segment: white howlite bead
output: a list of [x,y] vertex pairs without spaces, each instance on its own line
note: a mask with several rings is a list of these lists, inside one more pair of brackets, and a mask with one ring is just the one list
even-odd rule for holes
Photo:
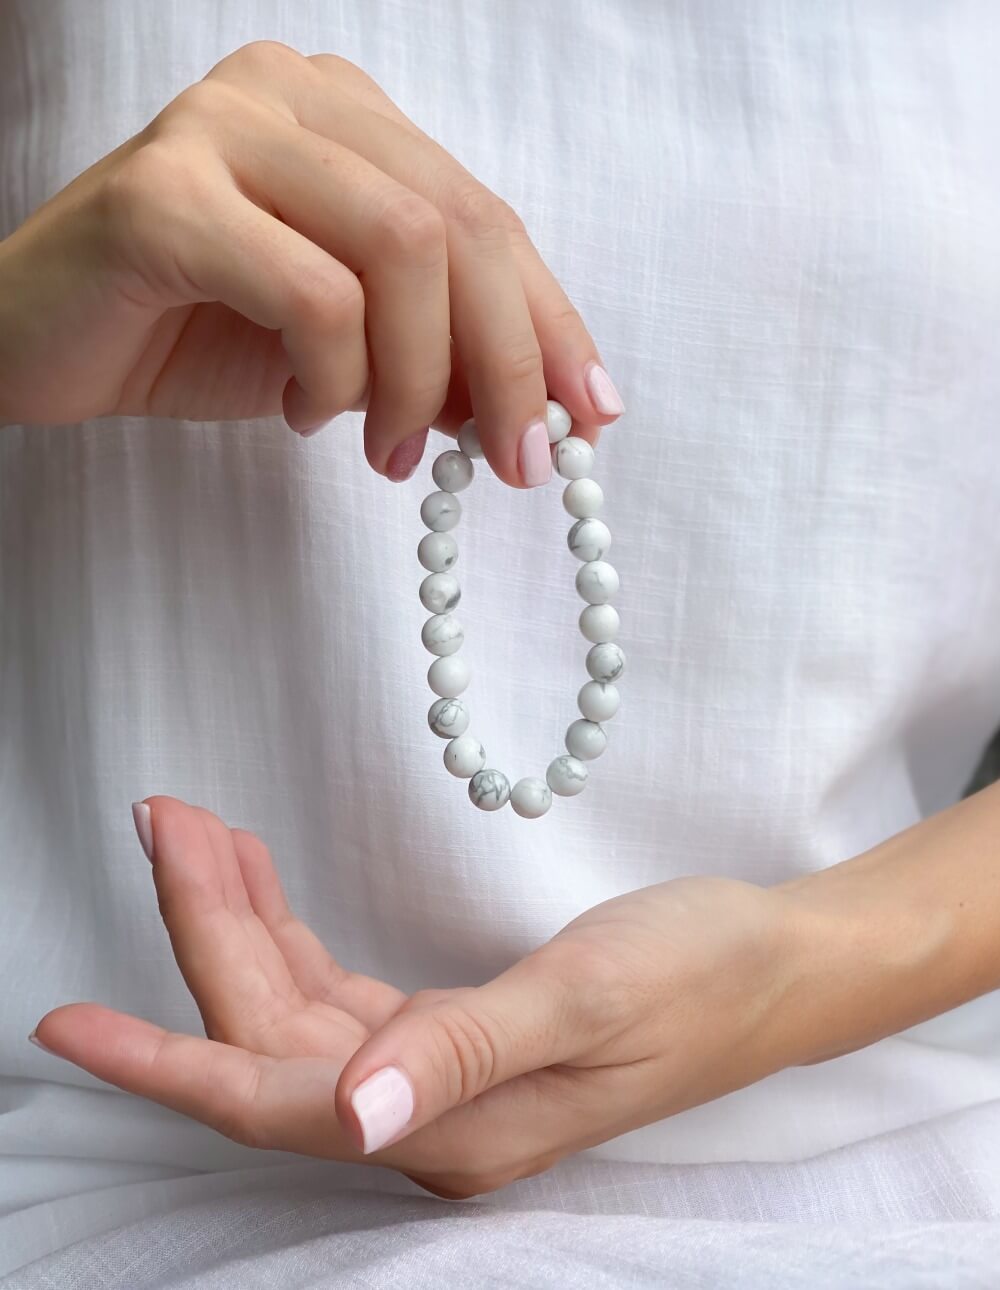
[[456,577],[449,573],[431,573],[421,583],[419,593],[421,602],[428,611],[435,614],[441,614],[449,612],[455,608],[461,599],[460,585]]
[[614,684],[595,681],[589,681],[580,690],[578,696],[578,706],[583,716],[590,722],[601,722],[609,720],[615,716],[620,706],[620,693]]
[[440,698],[433,703],[428,713],[428,723],[431,730],[440,737],[451,740],[465,733],[469,726],[470,714],[467,705],[460,698]]
[[485,765],[486,755],[483,745],[472,735],[464,734],[451,740],[444,749],[443,761],[450,773],[460,778],[470,778]]
[[553,463],[558,474],[568,480],[577,480],[588,476],[594,468],[595,454],[591,445],[585,440],[577,436],[569,436],[556,444],[553,453]]
[[625,655],[620,646],[614,643],[601,643],[593,646],[586,656],[586,667],[589,674],[595,681],[606,683],[614,682],[622,675],[625,665]]
[[609,549],[612,541],[610,530],[599,518],[585,518],[577,521],[571,528],[568,535],[568,545],[572,554],[582,561],[587,562],[602,559]]
[[580,630],[585,639],[594,644],[609,642],[617,637],[620,627],[620,618],[616,609],[609,604],[590,604],[581,613],[579,620]]
[[469,418],[462,426],[458,433],[457,440],[460,450],[471,459],[483,458],[483,451],[474,419]]
[[550,764],[546,773],[546,781],[552,792],[560,796],[574,796],[581,792],[587,783],[588,771],[582,761],[572,756],[566,755],[555,758]]
[[559,403],[553,400],[547,400],[546,421],[549,441],[552,445],[559,442],[569,435],[572,428],[572,419],[568,411]]
[[438,532],[427,533],[420,541],[417,550],[418,560],[424,568],[433,573],[442,573],[450,569],[458,561],[458,548],[456,540],[448,533]]
[[509,799],[511,791],[509,781],[503,773],[493,769],[481,769],[471,777],[469,788],[469,798],[481,810],[494,811],[504,806]]
[[460,695],[468,686],[471,676],[468,664],[458,655],[437,658],[431,665],[427,675],[428,683],[432,691],[441,697],[454,698]]
[[456,527],[461,517],[461,503],[454,494],[442,490],[429,494],[423,501],[420,512],[422,520],[427,527],[435,532],[446,532]]
[[604,605],[618,592],[620,584],[619,575],[612,565],[604,561],[592,561],[582,565],[576,575],[576,588],[581,597],[591,605]]
[[424,623],[421,634],[422,643],[430,653],[443,657],[455,654],[461,647],[464,641],[464,631],[458,620],[452,614],[439,614],[431,617]]
[[602,488],[596,481],[586,477],[569,481],[563,492],[563,506],[570,515],[578,519],[591,518],[600,513],[604,503],[604,494]]
[[526,819],[534,819],[542,816],[550,809],[552,798],[551,790],[543,780],[532,777],[526,777],[518,781],[511,790],[510,799],[512,808],[517,815]]
[[598,757],[605,751],[607,744],[607,735],[600,725],[590,720],[581,719],[575,721],[568,727],[565,739],[567,749],[571,756],[586,761],[592,760]]
[[453,494],[461,491],[470,485],[474,477],[475,469],[469,457],[461,451],[449,450],[439,455],[434,462],[432,468],[432,477],[438,488]]

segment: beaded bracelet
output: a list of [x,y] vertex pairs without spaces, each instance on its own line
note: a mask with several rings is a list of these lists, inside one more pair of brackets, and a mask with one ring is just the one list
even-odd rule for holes
[[458,436],[458,450],[445,451],[433,462],[432,477],[439,490],[425,497],[419,513],[429,531],[418,544],[418,559],[428,574],[420,585],[420,600],[431,615],[422,628],[422,644],[436,657],[428,672],[428,684],[438,698],[427,713],[430,730],[449,741],[444,751],[444,765],[456,777],[469,779],[469,799],[482,810],[496,811],[509,801],[519,817],[539,818],[549,810],[553,795],[575,797],[585,787],[589,773],[584,763],[603,754],[608,739],[601,723],[616,715],[620,701],[615,682],[624,671],[625,655],[615,640],[621,620],[610,602],[620,587],[617,571],[604,558],[611,544],[610,530],[597,516],[605,500],[601,486],[589,478],[596,456],[588,441],[569,434],[573,422],[565,408],[550,399],[546,419],[555,472],[568,481],[563,493],[563,505],[575,521],[568,534],[569,550],[583,563],[576,576],[576,589],[587,604],[579,618],[580,631],[592,645],[585,660],[590,679],[579,692],[578,705],[583,717],[571,723],[564,738],[568,754],[556,757],[547,768],[545,780],[533,777],[521,778],[513,787],[504,773],[486,767],[486,750],[469,731],[470,713],[461,696],[470,682],[470,668],[457,654],[464,640],[463,628],[452,612],[462,596],[459,583],[452,570],[458,559],[458,546],[451,532],[461,519],[462,507],[456,494],[468,487],[475,475],[473,460],[484,456],[473,419],[465,422]]

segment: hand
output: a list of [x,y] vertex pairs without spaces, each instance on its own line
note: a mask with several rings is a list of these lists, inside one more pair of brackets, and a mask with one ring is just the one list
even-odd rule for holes
[[262,417],[282,410],[291,428],[307,434],[346,409],[366,407],[365,450],[374,469],[400,479],[415,470],[429,424],[454,431],[474,410],[487,459],[498,476],[513,486],[544,483],[550,466],[546,436],[524,434],[545,417],[547,390],[566,407],[588,439],[623,410],[583,322],[539,256],[514,212],[405,117],[361,69],[333,55],[302,56],[280,44],[259,41],[234,53],[172,102],[149,126],[78,178],[0,245],[0,422],[71,422],[108,413],[203,420]]
[[[606,902],[576,919],[550,941],[481,988],[422,991],[408,998],[389,984],[343,969],[289,910],[267,851],[253,836],[171,798],[152,798],[149,803],[154,883],[177,962],[200,1008],[208,1039],[168,1033],[155,1025],[88,1003],[56,1008],[36,1028],[39,1044],[103,1079],[198,1119],[241,1143],[393,1167],[440,1196],[470,1196],[539,1171],[565,1156],[753,1081],[777,1068],[785,1057],[770,1033],[791,975],[792,945],[782,903],[761,889],[728,880],[682,880],[659,885]],[[402,1073],[373,1099],[358,1094],[358,1085],[387,1065]],[[405,1123],[383,1093],[395,1087],[412,1096],[412,1114]]]

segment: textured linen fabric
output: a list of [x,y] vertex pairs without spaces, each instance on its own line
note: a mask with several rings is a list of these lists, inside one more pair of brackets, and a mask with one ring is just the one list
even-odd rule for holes
[[[839,862],[955,800],[1000,716],[1000,362],[1000,92],[997,8],[987,3],[723,3],[363,0],[0,0],[0,234],[138,127],[227,52],[256,37],[341,53],[366,68],[416,121],[515,206],[592,329],[629,411],[600,443],[629,663],[622,709],[586,794],[533,823],[473,811],[428,734],[415,548],[428,469],[393,489],[364,465],[357,417],[303,443],[274,422],[224,426],[120,421],[0,432],[0,1274],[4,1287],[534,1285],[989,1286],[1000,1259],[1000,1009],[995,995],[855,1055],[794,1071],[606,1144],[535,1179],[465,1206],[435,1201],[391,1173],[253,1154],[160,1109],[111,1091],[24,1042],[39,1015],[56,1004],[88,997],[196,1033],[199,1019],[173,962],[128,809],[133,798],[171,792],[256,831],[271,845],[292,902],[345,963],[410,989],[484,981],[595,902],[681,874],[722,874],[766,884]],[[525,496],[483,479],[470,494],[460,567],[477,733],[512,776],[538,772],[559,745],[581,676],[572,562],[555,487]]]

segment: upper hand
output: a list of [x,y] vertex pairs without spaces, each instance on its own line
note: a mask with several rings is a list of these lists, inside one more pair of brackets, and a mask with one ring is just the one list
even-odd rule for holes
[[210,420],[284,414],[291,427],[305,433],[347,409],[366,407],[365,450],[374,469],[398,478],[415,468],[428,425],[454,430],[474,411],[487,459],[497,475],[512,485],[528,483],[518,451],[522,433],[545,415],[547,391],[566,406],[585,438],[622,411],[585,326],[533,246],[518,216],[402,114],[374,82],[348,61],[327,54],[307,58],[280,44],[260,41],[235,52],[172,102],[145,129],[78,178],[0,245],[0,422],[69,422],[112,413]]
[[[721,879],[667,882],[606,902],[576,919],[550,941],[482,987],[404,993],[339,965],[289,909],[265,847],[251,835],[170,798],[153,798],[154,883],[176,958],[202,1014],[208,1039],[176,1034],[91,1003],[56,1008],[38,1024],[41,1045],[109,1082],[185,1113],[246,1144],[394,1167],[440,1195],[468,1196],[539,1171],[566,1155],[752,1082],[780,1066],[785,1056],[771,1034],[787,980],[789,936],[781,906],[762,889]],[[352,1096],[361,1082],[386,1065],[399,1070],[414,1099],[410,1120],[368,1155]]]

